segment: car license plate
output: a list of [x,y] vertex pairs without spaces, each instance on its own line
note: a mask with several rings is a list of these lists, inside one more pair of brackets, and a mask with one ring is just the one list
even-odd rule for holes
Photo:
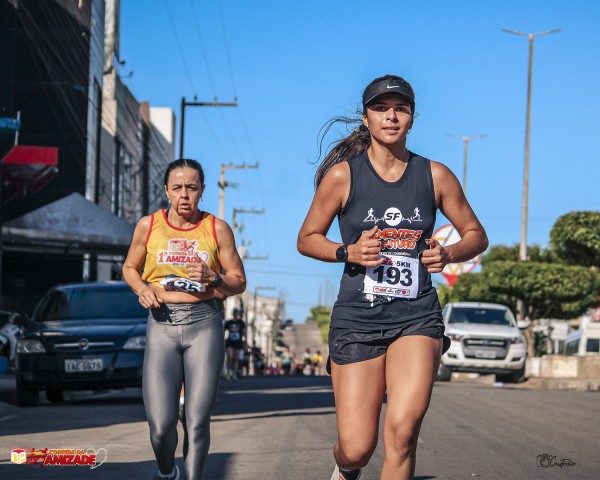
[[84,372],[101,371],[103,368],[103,358],[92,358],[88,359],[65,359],[65,372]]
[[475,358],[488,359],[494,359],[496,358],[496,354],[494,351],[490,351],[478,350],[479,351],[475,351]]

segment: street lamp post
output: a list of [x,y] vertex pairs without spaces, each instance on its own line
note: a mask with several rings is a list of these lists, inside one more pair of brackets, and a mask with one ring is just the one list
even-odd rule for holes
[[[526,118],[525,144],[524,151],[524,165],[521,222],[521,234],[519,256],[519,261],[527,261],[527,233],[528,211],[529,168],[530,148],[530,132],[531,110],[532,80],[533,59],[534,47],[534,37],[560,32],[560,28],[531,34],[509,29],[502,29],[502,31],[509,33],[528,37],[529,41],[528,80]],[[519,320],[525,320],[524,303],[520,300],[517,305]]]
[[467,175],[468,153],[468,147],[469,141],[474,139],[481,138],[486,136],[486,134],[477,135],[471,136],[462,136],[448,133],[448,135],[462,140],[464,145],[463,171],[463,190],[466,195],[467,187]]

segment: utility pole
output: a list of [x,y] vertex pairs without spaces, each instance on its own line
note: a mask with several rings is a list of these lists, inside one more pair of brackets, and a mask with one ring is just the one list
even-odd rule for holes
[[[524,158],[523,190],[522,197],[521,232],[519,255],[519,260],[523,262],[527,260],[527,241],[528,207],[529,171],[530,147],[531,100],[532,92],[532,74],[533,66],[534,38],[537,36],[547,35],[560,32],[560,29],[557,29],[530,34],[514,30],[502,29],[502,31],[509,33],[528,37],[529,43],[528,78],[527,96],[526,119]],[[523,301],[519,300],[517,304],[517,314],[518,320],[525,320],[525,306]]]
[[241,227],[241,225],[237,223],[237,219],[236,218],[237,214],[264,214],[265,210],[264,209],[260,210],[256,210],[253,208],[249,210],[243,209],[238,209],[234,208],[233,210],[232,221],[232,229],[235,235],[237,232],[238,227]]
[[218,102],[217,98],[212,102],[200,102],[194,101],[190,102],[186,101],[185,97],[182,97],[181,102],[181,113],[180,136],[180,143],[179,158],[184,158],[184,145],[185,123],[185,107],[190,106],[200,106],[223,107],[237,107],[237,99],[235,96],[233,102]]
[[[242,230],[242,225],[237,223],[237,214],[265,214],[265,209],[260,210],[250,209],[252,210],[239,209],[233,208],[232,225],[232,229],[235,237],[238,232]],[[268,256],[258,257],[252,257],[247,255],[247,250],[243,240],[238,248],[242,260],[268,260]]]
[[231,163],[227,165],[223,164],[221,165],[220,176],[218,184],[219,190],[219,206],[218,217],[224,221],[225,199],[225,187],[234,185],[226,182],[225,177],[225,171],[228,169],[253,169],[259,167],[258,161],[255,165],[247,165],[244,161],[244,164],[240,165],[234,165]]
[[467,187],[467,175],[468,153],[468,147],[469,141],[474,139],[481,138],[486,136],[486,134],[477,135],[471,136],[461,136],[449,133],[448,135],[462,140],[464,144],[463,167],[463,190],[466,195]]
[[267,260],[270,258],[267,256],[253,256],[245,255],[243,259],[244,260]]

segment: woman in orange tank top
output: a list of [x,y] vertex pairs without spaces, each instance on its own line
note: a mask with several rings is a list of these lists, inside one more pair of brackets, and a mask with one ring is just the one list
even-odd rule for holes
[[175,462],[180,388],[185,377],[186,397],[184,419],[184,458],[185,478],[201,478],[209,446],[210,412],[215,400],[224,357],[223,324],[214,295],[228,296],[242,293],[246,287],[244,268],[235,246],[233,232],[226,222],[200,210],[198,206],[205,188],[203,168],[194,160],[180,159],[168,164],[163,185],[171,207],[142,218],[136,227],[128,254],[123,267],[123,278],[137,295],[142,306],[149,309],[143,377],[143,398],[150,429],[150,436],[158,467],[156,478],[179,479],[179,469]]

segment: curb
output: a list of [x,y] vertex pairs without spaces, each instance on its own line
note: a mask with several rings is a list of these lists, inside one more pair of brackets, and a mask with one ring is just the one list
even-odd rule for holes
[[600,379],[596,378],[591,379],[563,378],[553,378],[531,377],[527,381],[523,386],[530,386],[534,388],[553,390],[583,391],[596,392],[600,392]]
[[475,383],[497,387],[504,387],[528,389],[551,390],[585,391],[592,392],[600,392],[600,378],[560,378],[538,377],[528,377],[524,382],[518,383],[504,383],[495,381],[495,375],[482,375],[470,373],[461,373],[453,372],[451,381],[456,382]]

